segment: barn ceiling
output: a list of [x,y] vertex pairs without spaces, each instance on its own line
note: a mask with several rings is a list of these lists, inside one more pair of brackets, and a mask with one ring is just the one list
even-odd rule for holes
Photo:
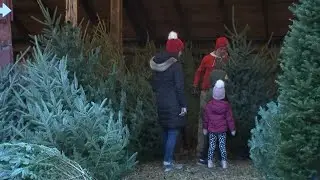
[[[174,30],[178,31],[181,37],[186,40],[211,41],[215,38],[217,34],[225,33],[224,24],[230,26],[231,23],[232,5],[235,9],[235,19],[239,26],[244,27],[247,23],[250,27],[249,38],[255,39],[266,40],[272,32],[275,39],[283,37],[287,32],[290,21],[291,14],[287,7],[296,0],[195,0],[164,0],[160,1],[142,0],[123,0],[123,15],[124,19],[123,24],[123,38],[125,41],[134,40],[139,40],[143,41],[147,39],[156,40],[165,40],[167,34],[170,30]],[[13,7],[14,19],[12,27],[13,41],[15,49],[19,50],[19,48],[25,46],[28,41],[28,35],[40,33],[42,29],[42,25],[31,18],[31,16],[43,19],[37,0],[13,0]],[[100,18],[108,22],[110,2],[107,0],[79,0],[80,4],[79,14],[80,18],[96,23],[98,14]],[[57,6],[58,12],[64,16],[65,10],[65,0],[42,0],[43,4],[50,9],[51,13]]]

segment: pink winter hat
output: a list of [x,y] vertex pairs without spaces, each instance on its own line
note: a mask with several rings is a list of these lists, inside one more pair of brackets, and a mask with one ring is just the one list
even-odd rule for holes
[[215,84],[214,88],[213,89],[213,98],[217,100],[221,100],[225,98],[225,86],[224,81],[220,80],[218,80]]

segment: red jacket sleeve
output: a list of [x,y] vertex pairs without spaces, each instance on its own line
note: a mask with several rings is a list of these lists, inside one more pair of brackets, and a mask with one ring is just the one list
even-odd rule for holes
[[195,74],[193,85],[194,87],[198,87],[199,83],[201,77],[205,71],[206,65],[208,62],[208,58],[206,55],[202,60],[200,65],[197,70]]
[[236,130],[235,129],[235,125],[231,106],[229,103],[228,107],[228,111],[226,112],[227,114],[226,113],[226,118],[229,130],[232,131]]
[[209,105],[210,106],[211,105],[207,104],[204,109],[203,118],[202,117],[203,121],[203,129],[208,129],[208,125],[209,119],[210,115],[209,117],[210,109]]

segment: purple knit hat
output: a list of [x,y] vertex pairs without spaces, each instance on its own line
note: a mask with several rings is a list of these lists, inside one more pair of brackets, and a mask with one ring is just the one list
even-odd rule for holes
[[225,98],[225,86],[224,81],[220,80],[218,80],[215,84],[214,88],[213,89],[213,98],[217,100],[221,100]]

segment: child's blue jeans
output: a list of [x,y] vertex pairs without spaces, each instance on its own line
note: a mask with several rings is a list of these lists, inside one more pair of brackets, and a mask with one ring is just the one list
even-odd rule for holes
[[179,133],[179,130],[177,129],[164,129],[163,135],[164,155],[164,161],[170,163],[172,163],[173,159],[174,152],[176,144],[177,137]]

